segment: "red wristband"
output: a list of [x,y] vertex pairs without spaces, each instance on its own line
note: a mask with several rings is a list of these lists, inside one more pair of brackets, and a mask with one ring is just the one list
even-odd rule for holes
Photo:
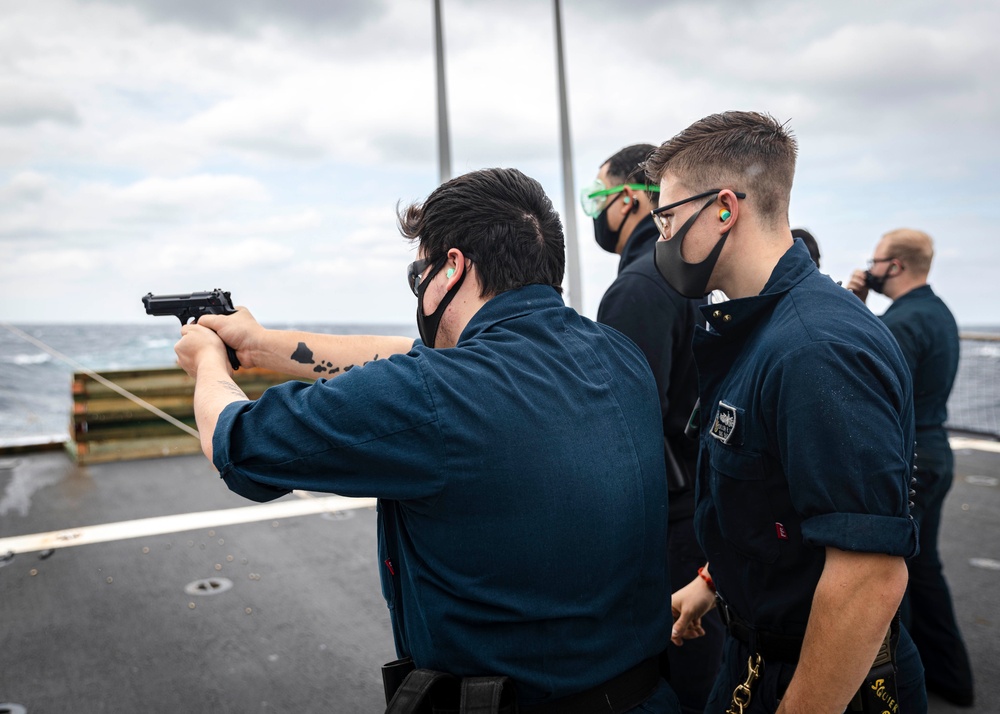
[[703,566],[698,568],[698,574],[706,583],[709,589],[714,593],[716,590],[714,583],[710,575],[705,572],[705,567]]

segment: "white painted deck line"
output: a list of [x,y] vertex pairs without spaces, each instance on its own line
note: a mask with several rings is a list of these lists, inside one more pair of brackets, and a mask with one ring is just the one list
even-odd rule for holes
[[983,451],[1000,454],[1000,442],[980,439],[961,437],[950,437],[949,441],[953,450],[964,449],[970,449]]
[[9,537],[0,539],[0,555],[10,552],[21,553],[152,536],[208,528],[331,512],[374,507],[377,499],[370,498],[356,499],[337,496],[304,498],[237,508],[198,512],[71,528],[63,530]]

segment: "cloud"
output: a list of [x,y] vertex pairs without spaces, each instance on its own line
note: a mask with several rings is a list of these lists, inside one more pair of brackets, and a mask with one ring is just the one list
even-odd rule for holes
[[155,177],[145,179],[121,188],[99,186],[93,190],[94,195],[102,195],[109,205],[121,206],[127,213],[135,215],[154,214],[161,218],[163,212],[202,215],[213,214],[235,203],[242,202],[259,202],[267,199],[267,191],[256,179],[237,175],[215,175],[203,174],[174,179]]
[[255,268],[273,268],[292,257],[295,252],[292,248],[274,240],[254,239],[220,242],[208,242],[196,239],[182,240],[178,238],[167,243],[154,246],[150,263],[168,271],[193,265],[210,266],[224,265],[230,271],[249,270]]
[[228,214],[258,210],[268,202],[267,190],[255,179],[233,175],[197,175],[175,179],[150,177],[120,187],[106,183],[88,183],[76,186],[39,173],[24,172],[0,187],[0,195],[8,201],[0,214],[0,239],[59,239],[77,243],[102,244],[127,236],[162,232],[167,226],[192,225],[199,221],[214,221]]
[[101,265],[99,256],[91,251],[80,249],[71,249],[60,248],[44,250],[31,250],[21,253],[12,254],[4,270],[8,274],[16,276],[25,276],[29,281],[35,279],[27,276],[36,276],[43,273],[58,274],[68,271],[87,273],[99,269]]
[[29,86],[26,82],[0,81],[0,126],[23,127],[46,122],[51,122],[69,125],[78,125],[81,120],[74,104],[58,90],[36,86]]
[[[48,0],[44,3],[0,3],[0,91],[0,131],[0,264],[38,272],[26,278],[0,266],[0,318],[54,314],[50,305],[14,303],[18,289],[40,288],[63,308],[79,309],[64,291],[93,292],[107,315],[158,285],[176,292],[220,286],[273,315],[306,309],[317,320],[331,316],[326,303],[287,301],[288,285],[322,296],[358,319],[381,321],[412,315],[412,299],[400,275],[413,250],[397,235],[392,210],[397,200],[423,200],[438,181],[431,2],[372,3],[157,0]],[[808,224],[823,245],[824,264],[844,271],[869,255],[872,240],[897,222],[933,229],[940,243],[968,256],[970,238],[988,232],[986,214],[997,191],[995,126],[1000,123],[1000,48],[990,34],[1000,19],[995,1],[975,0],[948,7],[928,0],[807,4],[778,0],[641,1],[614,12],[595,0],[562,3],[575,181],[588,181],[608,154],[637,141],[661,142],[703,115],[734,108],[763,110],[790,121],[802,147],[792,207],[793,219]],[[443,0],[453,172],[512,165],[539,179],[561,212],[563,203],[552,3]],[[574,202],[587,314],[593,315],[618,261],[593,246],[590,225]],[[934,275],[947,285],[948,276],[968,266],[952,261]],[[964,292],[957,312],[983,312]],[[133,305],[118,319],[135,319]]]
[[0,186],[0,204],[10,205],[38,203],[43,200],[49,192],[52,182],[46,175],[35,171],[24,171],[13,175],[7,184]]
[[288,25],[300,31],[321,26],[336,26],[344,30],[355,30],[366,21],[379,15],[383,11],[385,1],[369,0],[365,2],[326,2],[322,0],[283,0],[279,2],[264,0],[213,0],[207,3],[200,0],[86,0],[135,9],[153,21],[178,23],[197,30],[220,32],[252,31],[272,23]]

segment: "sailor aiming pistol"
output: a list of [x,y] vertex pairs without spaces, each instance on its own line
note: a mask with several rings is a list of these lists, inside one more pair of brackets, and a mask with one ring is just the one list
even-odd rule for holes
[[[217,314],[226,315],[236,313],[229,292],[216,289],[211,291],[198,292],[187,294],[153,295],[151,292],[141,298],[147,314],[155,316],[173,315],[179,319],[182,325],[197,321],[204,314]],[[234,349],[226,344],[226,349],[232,368],[238,371],[240,364]]]

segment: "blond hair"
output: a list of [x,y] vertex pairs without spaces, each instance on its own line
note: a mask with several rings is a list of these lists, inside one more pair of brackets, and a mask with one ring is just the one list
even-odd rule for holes
[[918,230],[906,228],[900,228],[886,233],[883,237],[889,255],[903,261],[907,267],[917,275],[926,276],[929,272],[934,252],[932,238],[926,233]]

